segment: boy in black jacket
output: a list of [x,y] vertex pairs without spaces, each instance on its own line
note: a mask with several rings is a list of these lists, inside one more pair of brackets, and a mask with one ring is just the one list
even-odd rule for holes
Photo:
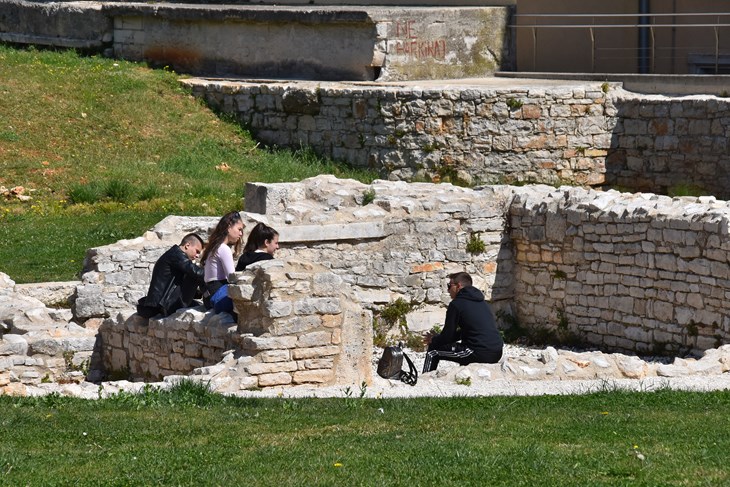
[[179,245],[175,245],[163,254],[155,263],[147,296],[140,299],[137,306],[137,313],[145,318],[149,318],[158,314],[168,316],[179,308],[191,306],[196,293],[204,278],[204,270],[192,261],[198,258],[203,248],[203,240],[196,234],[189,234],[184,237]]
[[460,272],[449,275],[448,292],[452,299],[447,309],[444,329],[439,335],[425,337],[425,342],[428,348],[423,368],[423,373],[436,370],[441,359],[456,362],[463,366],[472,363],[497,363],[502,357],[503,341],[496,327],[494,316],[481,291],[472,286],[472,278],[468,273]]

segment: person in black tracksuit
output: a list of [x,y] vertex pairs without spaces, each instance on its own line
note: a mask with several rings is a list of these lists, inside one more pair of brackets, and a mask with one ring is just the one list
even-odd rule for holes
[[448,291],[452,299],[447,309],[444,328],[441,333],[433,336],[429,335],[425,339],[428,349],[424,362],[423,373],[436,370],[440,360],[454,361],[462,365],[473,363],[496,363],[502,358],[503,341],[496,327],[494,316],[481,291],[472,286],[471,276],[464,272],[449,275]]

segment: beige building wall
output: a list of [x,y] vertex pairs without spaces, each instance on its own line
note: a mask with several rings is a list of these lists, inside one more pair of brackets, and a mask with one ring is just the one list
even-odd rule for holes
[[[595,0],[519,0],[514,24],[516,31],[517,71],[639,73],[640,54],[639,13],[641,1],[637,0],[615,0],[611,2]],[[720,74],[730,71],[730,28],[722,24],[730,24],[730,2],[722,0],[650,0],[648,13],[653,14],[646,38],[646,72],[660,74],[714,73],[716,60]],[[589,15],[579,17],[574,14]]]

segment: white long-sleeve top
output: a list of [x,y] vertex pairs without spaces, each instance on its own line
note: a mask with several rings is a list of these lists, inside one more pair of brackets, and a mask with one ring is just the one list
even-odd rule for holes
[[231,248],[225,244],[221,244],[213,255],[208,258],[205,263],[204,270],[205,273],[204,278],[205,282],[220,280],[227,280],[228,274],[235,272],[235,265]]

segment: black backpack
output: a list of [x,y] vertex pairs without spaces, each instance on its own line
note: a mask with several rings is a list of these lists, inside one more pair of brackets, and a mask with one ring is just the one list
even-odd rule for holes
[[[412,361],[402,349],[400,342],[397,346],[391,346],[385,347],[383,354],[378,363],[377,374],[386,379],[399,380],[412,386],[416,385],[418,377],[418,373]],[[409,371],[402,371],[404,357],[409,365]]]

